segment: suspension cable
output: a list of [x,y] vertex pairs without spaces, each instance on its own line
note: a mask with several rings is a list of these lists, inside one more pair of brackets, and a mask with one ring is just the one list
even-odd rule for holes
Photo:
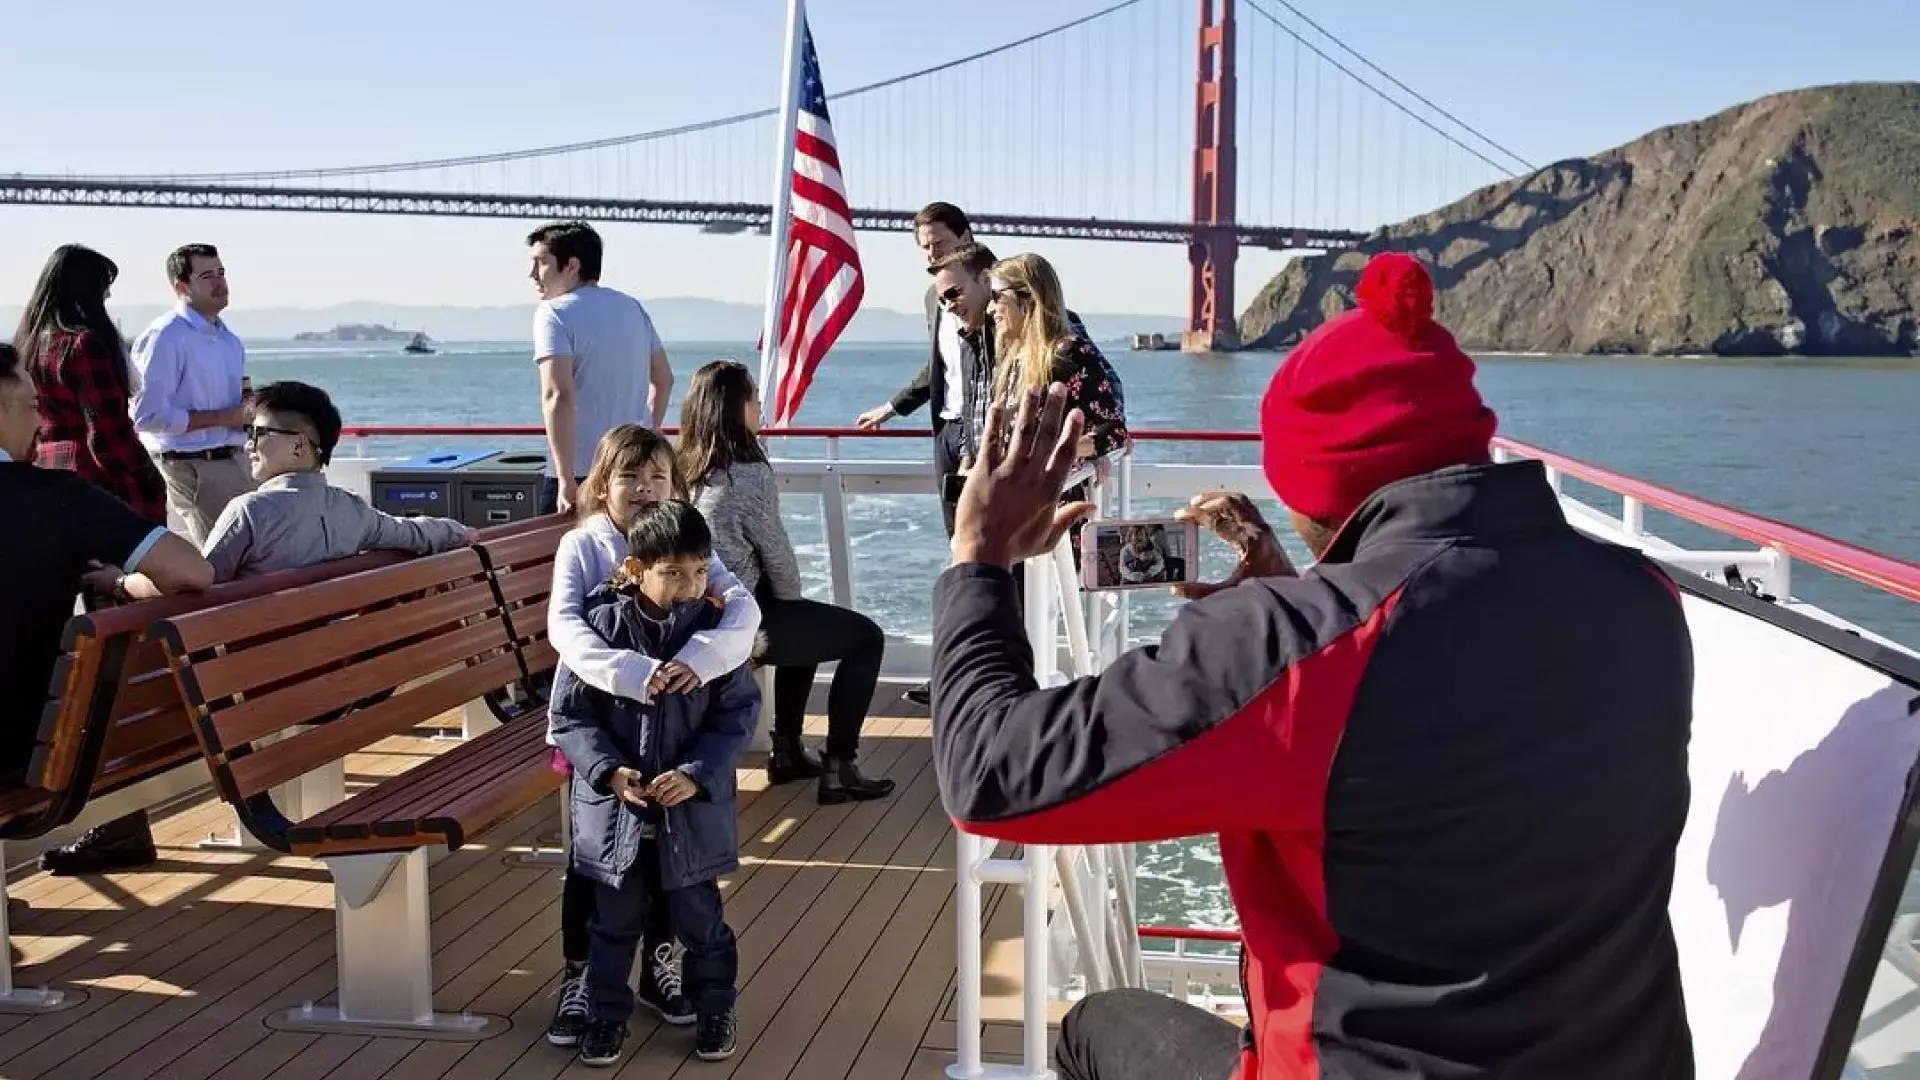
[[[116,174],[110,177],[78,177],[85,179],[153,180],[231,182],[300,178],[339,177],[408,172],[506,162],[615,147],[669,138],[767,118],[779,113],[776,107],[735,114],[707,121],[606,138],[493,153],[382,164],[248,172],[140,174]],[[1057,35],[1132,7],[1143,0],[1120,0],[1106,8],[1019,39],[926,68],[881,80],[828,96],[828,100],[837,101],[864,95],[978,61]]]
[[[1260,0],[1246,0],[1251,8],[1356,83],[1455,146],[1509,177],[1516,175],[1514,170],[1493,160],[1411,109],[1314,44],[1261,5]],[[1531,170],[1534,166],[1411,90],[1406,91],[1477,138]],[[1301,16],[1304,21],[1397,86],[1406,89],[1404,85],[1336,38]],[[1298,14],[1285,0],[1273,0],[1279,3]]]

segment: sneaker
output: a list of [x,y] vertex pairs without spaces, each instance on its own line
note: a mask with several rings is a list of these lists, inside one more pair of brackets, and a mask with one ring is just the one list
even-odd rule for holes
[[728,1059],[736,1049],[737,1016],[735,1010],[731,1009],[720,1015],[699,1017],[696,1037],[696,1056],[705,1061],[718,1061]]
[[684,1026],[695,1022],[696,1014],[692,1004],[682,993],[682,976],[680,959],[684,951],[671,942],[663,942],[656,946],[646,965],[648,973],[642,978],[636,998],[637,1003],[657,1013],[667,1025]]
[[579,1058],[582,1064],[594,1067],[609,1066],[616,1063],[620,1057],[628,1031],[624,1024],[607,1020],[589,1020],[580,1044]]
[[588,996],[584,967],[575,969],[570,966],[560,987],[560,1001],[546,1034],[549,1043],[556,1046],[571,1047],[579,1043],[589,1027]]

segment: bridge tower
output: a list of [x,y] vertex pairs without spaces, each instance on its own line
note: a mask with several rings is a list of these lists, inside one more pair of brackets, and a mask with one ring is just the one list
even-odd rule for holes
[[1237,249],[1235,186],[1237,170],[1236,125],[1235,0],[1199,0],[1199,15],[1193,163],[1193,238],[1189,245],[1191,284],[1189,323],[1182,339],[1183,352],[1229,351],[1238,347],[1234,278]]

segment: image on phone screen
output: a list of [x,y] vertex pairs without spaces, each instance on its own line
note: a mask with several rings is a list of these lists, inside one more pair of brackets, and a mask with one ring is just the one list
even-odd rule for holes
[[1091,560],[1082,560],[1086,587],[1094,589],[1120,589],[1164,586],[1188,580],[1194,531],[1185,523],[1169,521],[1095,522],[1087,527],[1092,542],[1082,541],[1090,548]]

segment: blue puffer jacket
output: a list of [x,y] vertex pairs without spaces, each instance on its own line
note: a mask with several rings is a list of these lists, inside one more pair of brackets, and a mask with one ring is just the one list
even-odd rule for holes
[[[654,815],[663,887],[675,890],[713,879],[738,867],[735,766],[750,741],[759,711],[759,692],[745,665],[686,694],[665,694],[648,704],[617,697],[585,685],[562,664],[556,672],[549,708],[553,737],[574,770],[570,796],[572,823],[572,866],[583,876],[618,888],[638,860],[642,825]],[[643,615],[637,601],[602,585],[586,598],[583,613],[589,625],[611,645],[660,659],[670,659],[694,632],[717,625],[720,610],[704,600],[676,606],[662,622]],[[611,777],[618,766],[632,767],[648,778],[669,769],[683,769],[702,789],[694,799],[663,811],[632,806],[611,792]]]

